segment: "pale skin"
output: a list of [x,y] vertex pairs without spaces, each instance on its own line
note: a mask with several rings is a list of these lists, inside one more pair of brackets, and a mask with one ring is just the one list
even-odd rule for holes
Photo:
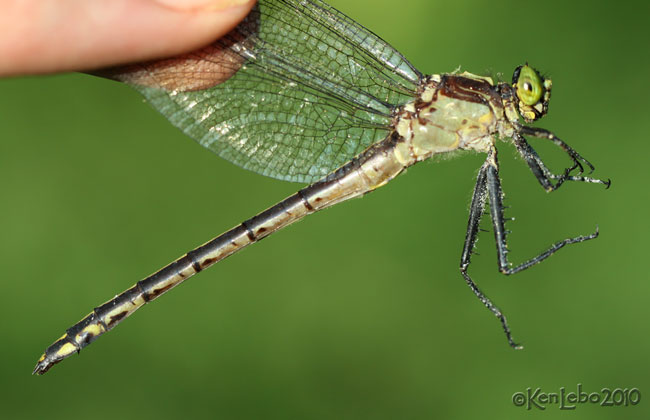
[[196,49],[218,39],[239,23],[247,14],[256,0],[16,0],[0,0],[0,26],[3,34],[0,38],[0,77],[72,71],[88,71],[100,68],[176,55]]

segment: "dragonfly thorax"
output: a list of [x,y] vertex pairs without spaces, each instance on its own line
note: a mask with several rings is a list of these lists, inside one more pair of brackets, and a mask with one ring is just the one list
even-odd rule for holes
[[[432,76],[419,97],[414,101],[404,106],[396,124],[397,133],[402,137],[404,144],[395,152],[403,154],[397,158],[404,162],[410,160],[414,163],[428,158],[436,154],[448,152],[460,149],[487,152],[493,148],[495,133],[499,132],[500,124],[504,114],[500,97],[490,94],[495,90],[491,81],[466,73],[459,75]],[[489,93],[471,89],[473,83],[481,84]]]

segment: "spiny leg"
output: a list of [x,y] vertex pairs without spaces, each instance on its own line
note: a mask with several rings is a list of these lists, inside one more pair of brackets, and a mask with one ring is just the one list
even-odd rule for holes
[[[519,133],[515,133],[512,138],[517,149],[543,188],[549,192],[556,190],[567,180],[572,181],[604,184],[608,189],[610,185],[610,180],[605,181],[589,177],[570,175],[570,172],[579,168],[580,174],[584,170],[580,160],[584,161],[593,170],[592,165],[571,148],[551,133],[545,130],[535,128],[541,133],[547,133],[549,137],[567,152],[574,162],[573,166],[566,168],[562,175],[553,174],[545,165],[537,153],[526,141]],[[520,127],[520,131],[530,134],[529,130],[534,130],[530,127]],[[550,180],[556,180],[555,184]]]
[[491,300],[480,290],[476,284],[470,277],[467,272],[475,244],[478,236],[480,220],[485,209],[485,204],[487,196],[487,171],[491,166],[490,161],[495,152],[492,152],[479,171],[470,207],[470,212],[464,246],[461,258],[460,267],[460,271],[466,282],[473,292],[478,298],[500,321],[510,346],[516,349],[521,349],[522,347],[513,341],[511,333],[505,316],[499,308],[493,304]]
[[581,162],[585,163],[590,169],[590,174],[595,168],[589,161],[584,158],[576,151],[550,131],[541,128],[524,126],[519,126],[519,133],[523,135],[529,135],[535,137],[549,140],[562,149],[571,157],[574,162],[580,169],[580,175],[584,172]]
[[595,239],[598,235],[598,229],[593,233],[589,235],[565,239],[554,244],[544,252],[512,268],[507,258],[507,231],[505,227],[503,196],[498,170],[498,163],[495,154],[491,164],[486,167],[486,178],[487,190],[490,202],[490,211],[493,225],[498,256],[499,269],[503,274],[510,275],[524,270],[544,260],[568,244],[583,242],[591,239]]

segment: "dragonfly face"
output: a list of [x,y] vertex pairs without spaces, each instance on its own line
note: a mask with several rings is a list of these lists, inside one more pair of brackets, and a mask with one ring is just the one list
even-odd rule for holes
[[519,112],[526,122],[530,123],[542,117],[547,111],[551,93],[552,83],[550,79],[544,78],[534,69],[526,64],[515,69],[511,88],[516,92],[512,96],[517,103]]

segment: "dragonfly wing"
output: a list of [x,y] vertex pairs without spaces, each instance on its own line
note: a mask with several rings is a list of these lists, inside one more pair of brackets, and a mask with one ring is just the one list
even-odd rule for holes
[[104,74],[134,86],[170,121],[202,145],[235,164],[267,176],[295,182],[313,182],[350,160],[373,143],[384,138],[391,125],[393,108],[413,99],[422,76],[402,55],[377,36],[320,0],[261,0],[245,20],[225,37],[200,50],[174,58],[111,69]]

